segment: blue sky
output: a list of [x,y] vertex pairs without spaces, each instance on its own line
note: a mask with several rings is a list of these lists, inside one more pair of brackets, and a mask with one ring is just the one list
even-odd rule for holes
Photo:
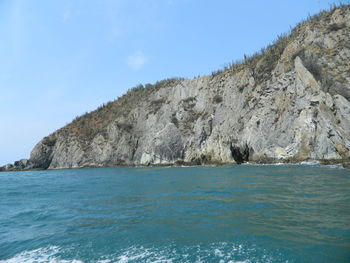
[[169,77],[191,77],[208,74],[234,60],[243,58],[243,54],[251,54],[270,43],[280,34],[286,32],[297,23],[308,16],[328,7],[332,1],[314,0],[248,0],[244,1],[224,0],[52,0],[0,0],[0,165],[24,158],[28,158],[31,150],[40,139],[68,123],[76,116],[95,108],[104,102],[112,100],[123,94],[128,89],[140,83],[151,83]]

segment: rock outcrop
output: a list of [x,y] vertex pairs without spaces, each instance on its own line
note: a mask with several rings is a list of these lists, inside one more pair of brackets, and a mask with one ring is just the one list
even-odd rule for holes
[[28,161],[23,160],[11,165],[4,166],[1,170],[45,169],[112,166],[125,165],[200,164],[219,164],[251,162],[263,163],[278,162],[297,162],[309,160],[318,160],[328,162],[348,162],[350,154],[350,6],[343,6],[320,14],[299,25],[287,36],[282,37],[262,52],[230,67],[207,76],[191,79],[171,79],[159,82],[153,85],[139,86],[131,90],[122,97],[78,118],[71,123],[41,140],[33,149]]

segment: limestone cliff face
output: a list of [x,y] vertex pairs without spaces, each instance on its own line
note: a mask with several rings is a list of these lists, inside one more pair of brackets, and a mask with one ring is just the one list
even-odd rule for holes
[[77,119],[70,124],[46,137],[35,146],[28,161],[23,166],[7,166],[5,170],[33,168],[69,168],[95,166],[137,165],[187,163],[196,164],[258,162],[298,162],[308,160],[333,160],[340,161],[349,160],[350,153],[350,6],[344,6],[322,14],[300,25],[288,36],[283,37],[260,54],[247,59],[243,62],[208,76],[192,79],[175,79],[135,88],[119,99]]

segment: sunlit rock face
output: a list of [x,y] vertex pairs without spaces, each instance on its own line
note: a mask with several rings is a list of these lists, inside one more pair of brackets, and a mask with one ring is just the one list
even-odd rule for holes
[[46,169],[125,165],[200,164],[218,164],[252,162],[266,163],[273,162],[297,162],[309,160],[336,161],[347,161],[350,154],[350,6],[343,6],[315,17],[295,28],[290,35],[282,38],[261,53],[231,67],[208,76],[191,79],[169,79],[156,84],[136,87],[120,98],[101,107],[95,111],[78,118],[68,125],[46,137],[35,146],[28,162],[21,161],[20,165],[7,165],[3,170],[42,168]]

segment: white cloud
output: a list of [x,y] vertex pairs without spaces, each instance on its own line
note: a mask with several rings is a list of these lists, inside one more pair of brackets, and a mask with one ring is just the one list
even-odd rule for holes
[[62,16],[62,21],[63,23],[67,23],[70,19],[71,15],[71,9],[69,8],[67,8],[64,12]]
[[139,51],[129,55],[129,57],[127,59],[127,63],[130,68],[135,71],[137,71],[141,69],[147,62],[147,58],[144,54],[143,52]]

